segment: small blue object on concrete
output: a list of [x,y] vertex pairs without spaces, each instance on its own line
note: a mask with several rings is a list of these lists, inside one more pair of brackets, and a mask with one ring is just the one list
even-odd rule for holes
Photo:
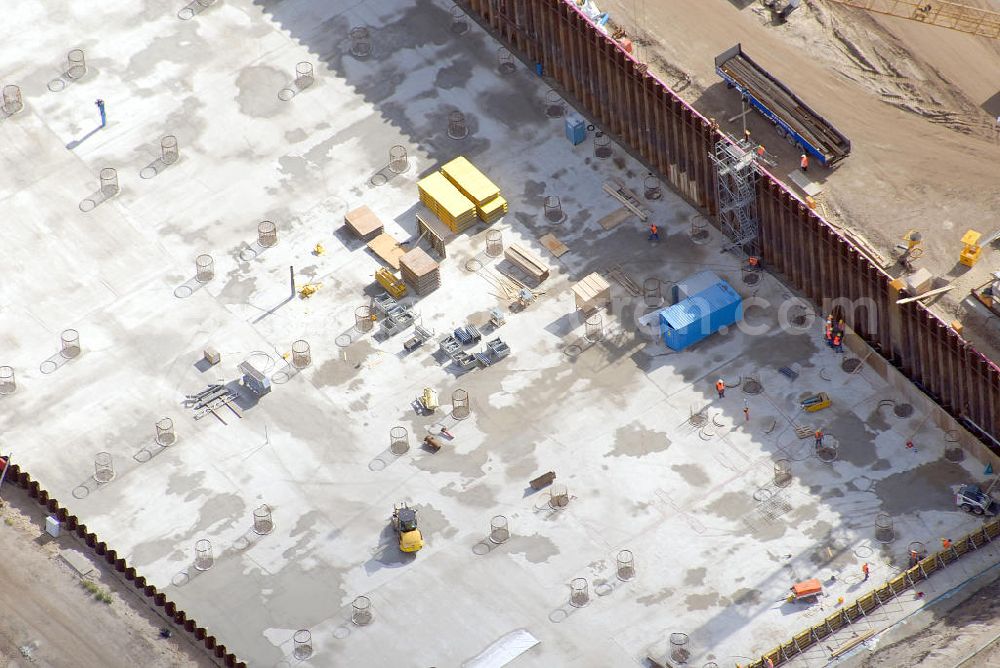
[[993,468],[991,463],[988,463],[984,471],[984,475],[993,475]]
[[106,127],[107,121],[105,103],[102,99],[97,99],[95,103],[99,110],[100,115],[101,119],[101,128]]
[[578,116],[571,114],[565,118],[565,133],[568,140],[574,145],[579,145],[586,139],[586,124],[584,120]]
[[665,309],[660,312],[660,331],[666,345],[673,350],[678,351],[706,338],[723,327],[731,325],[742,319],[742,300],[738,293],[726,282],[721,280],[714,285]]
[[543,75],[543,65],[540,63],[536,63],[535,66],[535,71],[537,75],[537,76],[542,77]]

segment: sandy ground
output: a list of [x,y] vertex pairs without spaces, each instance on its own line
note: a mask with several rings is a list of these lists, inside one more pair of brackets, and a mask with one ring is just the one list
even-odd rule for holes
[[60,555],[66,550],[83,551],[80,543],[66,534],[55,540],[43,531],[44,514],[41,507],[34,503],[18,488],[4,484],[0,531],[0,582],[0,667],[45,666],[115,667],[120,666],[208,667],[216,665],[207,655],[177,634],[167,640],[159,637],[159,629],[167,623],[146,607],[143,600],[109,573],[93,571],[87,578],[99,588],[95,593],[110,594],[110,603],[102,602],[82,586],[81,578]]
[[[827,219],[869,243],[891,273],[898,275],[893,248],[910,228],[923,233],[925,254],[916,262],[937,277],[940,285],[954,280],[959,286],[934,301],[933,309],[948,322],[957,318],[965,325],[964,335],[994,359],[1000,359],[1000,319],[967,299],[971,288],[987,282],[990,272],[1000,270],[1000,251],[994,243],[971,271],[958,264],[962,236],[970,227],[986,235],[1000,228],[995,212],[1000,208],[1000,125],[1000,42],[901,19],[882,17],[823,1],[810,0],[783,25],[774,25],[769,12],[752,0],[707,0],[695,3],[684,0],[606,0],[599,4],[637,40],[639,56],[704,114],[717,119],[731,132],[741,132],[738,95],[726,88],[714,71],[714,57],[739,41],[750,55],[852,139],[852,155],[833,171],[811,169],[810,176],[822,185],[821,208]],[[779,160],[773,174],[784,181],[797,166],[797,151],[780,140],[762,116],[750,115],[747,122],[755,137]],[[997,4],[980,1],[978,5],[1000,9]],[[648,27],[648,31],[635,31],[637,23]]]

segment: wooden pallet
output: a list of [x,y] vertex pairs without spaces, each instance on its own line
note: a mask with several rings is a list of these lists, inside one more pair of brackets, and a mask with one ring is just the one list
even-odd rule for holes
[[511,244],[504,250],[505,258],[538,282],[544,281],[549,275],[549,268],[538,255],[518,244]]

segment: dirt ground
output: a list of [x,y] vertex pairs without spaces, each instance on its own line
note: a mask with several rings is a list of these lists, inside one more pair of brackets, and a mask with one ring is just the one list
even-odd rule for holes
[[29,666],[56,667],[70,666],[107,668],[132,666],[155,667],[208,667],[217,665],[202,648],[192,645],[182,633],[163,639],[158,631],[168,623],[146,606],[145,599],[107,572],[106,564],[87,559],[95,569],[86,579],[90,584],[85,588],[84,581],[63,557],[71,549],[86,555],[83,544],[65,533],[56,540],[43,531],[44,508],[28,498],[26,493],[6,482],[2,490],[3,506],[0,510],[0,643],[0,668]]
[[[961,320],[965,336],[986,355],[1000,361],[1000,318],[966,299],[971,288],[987,282],[990,272],[1000,270],[1000,243],[987,248],[972,271],[958,264],[962,236],[970,227],[986,235],[1000,229],[1000,54],[1000,42],[898,18],[878,16],[823,0],[806,0],[784,25],[775,25],[771,14],[756,0],[603,0],[599,4],[638,43],[638,56],[703,114],[717,119],[729,132],[742,133],[739,95],[726,88],[714,70],[714,57],[739,41],[746,52],[852,140],[852,154],[832,171],[814,167],[808,175],[825,189],[818,199],[825,218],[870,248],[892,275],[900,275],[894,248],[910,228],[922,232],[924,255],[915,262],[935,275],[938,286],[953,281],[956,289],[932,299],[933,309],[947,321]],[[772,171],[782,181],[798,166],[798,151],[777,137],[769,123],[757,114],[749,114],[747,123],[754,136],[779,161]],[[964,0],[968,3],[1000,10],[997,0]]]

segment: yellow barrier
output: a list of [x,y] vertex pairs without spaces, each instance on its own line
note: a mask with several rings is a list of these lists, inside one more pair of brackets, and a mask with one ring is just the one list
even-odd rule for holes
[[845,626],[851,624],[906,590],[915,587],[916,583],[927,579],[934,573],[968,553],[973,552],[1000,535],[1000,518],[997,518],[953,543],[951,548],[941,550],[925,558],[912,567],[892,578],[879,587],[861,596],[850,604],[846,604],[819,624],[793,636],[791,640],[776,647],[743,668],[769,668],[768,659],[776,666],[780,666]]

